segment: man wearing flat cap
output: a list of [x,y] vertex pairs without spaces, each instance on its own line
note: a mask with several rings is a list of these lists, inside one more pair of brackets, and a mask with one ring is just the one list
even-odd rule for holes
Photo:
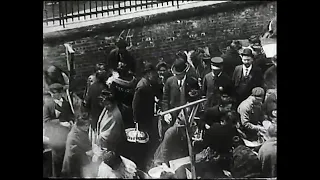
[[263,120],[264,120],[264,115],[262,109],[262,104],[264,97],[265,94],[264,89],[260,87],[257,87],[252,90],[252,94],[245,100],[240,104],[237,110],[237,111],[240,115],[241,124],[240,128],[245,134],[247,139],[251,141],[257,140],[258,138],[257,133],[260,132],[265,133],[265,128],[261,125]]
[[154,145],[157,139],[157,121],[154,117],[154,110],[156,91],[158,80],[158,75],[156,70],[154,66],[150,63],[146,63],[143,72],[144,75],[138,83],[136,87],[134,96],[132,104],[134,122],[138,123],[141,130],[147,132],[149,135],[150,139],[148,143],[148,148],[145,154],[149,155],[153,154]]
[[237,65],[235,69],[232,78],[233,84],[235,88],[236,98],[237,98],[237,102],[236,104],[238,105],[249,96],[250,96],[251,92],[254,87],[261,87],[263,79],[263,76],[260,68],[254,65],[253,64],[253,57],[252,50],[247,48],[246,47],[241,54],[243,65]]
[[107,66],[112,70],[117,71],[120,69],[120,70],[127,71],[130,73],[135,74],[136,72],[136,62],[132,55],[130,54],[126,48],[128,46],[126,41],[122,38],[121,38],[117,40],[116,44],[117,48],[113,49],[109,54],[106,61]]
[[220,99],[221,93],[224,87],[233,85],[231,79],[228,75],[223,72],[223,59],[220,57],[215,57],[211,59],[211,66],[212,72],[208,73],[205,77],[203,83],[202,90],[204,94],[205,94],[207,99],[206,103],[205,108],[211,107],[218,104]]
[[[174,63],[172,67],[172,71],[175,76],[168,78],[165,84],[163,96],[162,101],[162,111],[165,111],[185,104],[188,102],[196,101],[199,96],[199,88],[198,79],[192,75],[188,76],[187,72],[190,66],[186,61],[185,56],[181,56],[177,55]],[[174,124],[179,112],[177,111],[172,113],[166,114],[163,119],[171,126]]]

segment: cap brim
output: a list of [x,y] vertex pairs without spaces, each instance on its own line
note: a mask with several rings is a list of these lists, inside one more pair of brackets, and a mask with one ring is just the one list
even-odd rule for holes
[[220,67],[211,65],[211,69],[214,70],[220,70],[222,68]]

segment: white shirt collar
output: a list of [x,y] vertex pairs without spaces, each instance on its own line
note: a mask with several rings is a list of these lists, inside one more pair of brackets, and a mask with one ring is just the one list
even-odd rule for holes
[[[220,77],[221,73],[222,75],[222,70],[217,76],[218,77]],[[215,76],[213,72],[212,71],[212,75]]]
[[56,99],[54,99],[54,102],[61,106],[62,106],[63,98],[58,99],[60,100]]
[[182,80],[178,80],[178,83],[179,87],[181,83],[183,86],[185,79],[186,81],[186,74]]
[[252,68],[252,64],[247,68],[244,64],[243,67],[243,75],[245,75],[245,69],[249,70],[248,71],[248,75],[249,74]]

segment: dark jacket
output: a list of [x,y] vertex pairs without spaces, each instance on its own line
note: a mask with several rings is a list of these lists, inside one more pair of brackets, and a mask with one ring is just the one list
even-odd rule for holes
[[259,160],[257,155],[249,148],[243,145],[240,145],[234,149],[233,152],[233,163],[231,169],[232,176],[235,178],[259,178],[261,175],[261,164]]
[[276,109],[277,109],[277,97],[275,93],[270,94],[267,98],[266,98],[264,103],[263,104],[263,108],[264,114],[269,115],[271,115],[272,111]]
[[214,76],[213,77],[212,72],[211,72],[207,74],[206,75],[203,82],[202,91],[205,96],[206,94],[206,98],[208,99],[206,103],[206,107],[211,107],[218,104],[220,100],[221,96],[221,92],[219,89],[219,87],[223,87],[223,88],[227,87],[232,86],[232,81],[231,79],[226,73],[222,72],[220,76]]
[[[164,89],[164,90],[162,102],[162,111],[165,111],[182,105],[180,99],[181,101],[180,94],[181,94],[179,85],[178,84],[178,80],[176,76],[173,76],[167,79]],[[185,92],[185,96],[183,96],[185,104],[187,102],[193,101],[196,99],[191,97],[190,97],[188,93],[193,89],[200,91],[199,90],[199,85],[197,79],[190,77],[189,78],[187,74],[184,84]],[[171,116],[174,116],[173,119],[174,120],[174,117],[177,116],[179,112],[177,111]]]
[[265,89],[275,89],[277,86],[277,69],[275,65],[274,65],[269,68],[268,68],[264,74],[264,85]]
[[236,128],[232,125],[230,124],[222,125],[218,123],[215,123],[211,125],[211,126],[206,132],[204,138],[204,143],[206,146],[204,147],[209,147],[220,154],[228,154],[231,149],[233,145],[233,137],[237,135],[238,134]]
[[88,133],[81,130],[75,125],[74,125],[69,133],[67,138],[65,154],[63,162],[62,174],[66,177],[83,177],[82,170],[82,168],[90,163],[89,158],[86,154],[86,152],[91,150],[91,143],[89,139]]
[[262,164],[262,177],[266,177],[270,178],[277,177],[277,138],[271,138],[264,143],[259,150],[259,152],[258,156]]
[[170,127],[165,133],[163,141],[161,143],[157,149],[154,156],[154,161],[156,164],[160,164],[164,163],[169,164],[169,161],[172,160],[188,156],[188,146],[186,136],[184,135],[180,132],[178,131],[185,131],[184,127],[179,129],[175,124],[174,126]]
[[237,65],[235,69],[232,77],[232,81],[235,88],[235,91],[238,97],[238,101],[242,101],[252,94],[251,93],[251,92],[254,87],[261,87],[263,82],[262,83],[263,79],[262,73],[260,68],[253,65],[251,70],[248,76],[248,79],[245,88],[243,89],[240,88],[241,79],[243,78],[243,65]]
[[88,92],[88,94],[85,99],[86,103],[86,109],[87,111],[91,117],[91,125],[93,129],[96,129],[96,125],[100,114],[103,109],[103,108],[100,104],[100,100],[97,98],[100,96],[103,89],[106,88],[106,85],[99,82],[96,82],[90,86]]
[[[54,121],[58,120],[59,118],[59,122],[66,122],[73,121],[74,119],[73,115],[69,102],[63,98],[63,101],[62,106],[60,106],[54,102],[53,98],[49,97],[46,97],[44,101],[43,110],[43,122],[46,123],[53,120]],[[56,110],[60,112],[59,116],[56,115]]]
[[138,122],[141,128],[151,128],[152,121],[154,116],[154,103],[155,103],[154,99],[155,95],[155,91],[150,83],[146,78],[142,78],[137,85],[134,96],[132,104],[133,112],[133,116],[135,121]]
[[201,118],[201,122],[204,122],[208,124],[209,125],[210,125],[214,123],[219,123],[224,114],[219,110],[219,105],[215,105],[215,106],[208,108],[205,110],[203,116]]
[[232,75],[234,71],[235,67],[242,64],[242,60],[239,54],[236,50],[230,49],[228,49],[221,57],[223,58],[224,62],[224,71],[228,76],[232,77]]
[[119,53],[119,49],[117,48],[112,50],[111,50],[107,58],[106,63],[108,67],[114,70],[116,70],[119,62],[122,62],[127,65],[128,69],[132,71],[134,74],[136,71],[136,64],[135,60],[131,54],[126,50],[124,51],[123,56],[124,57],[120,58]]

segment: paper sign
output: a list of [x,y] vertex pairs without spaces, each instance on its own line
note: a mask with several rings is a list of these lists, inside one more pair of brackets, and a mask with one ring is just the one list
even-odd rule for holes
[[263,49],[265,53],[267,58],[271,58],[275,55],[277,54],[277,43],[276,39],[268,38],[264,38],[266,39],[261,39],[261,44]]

